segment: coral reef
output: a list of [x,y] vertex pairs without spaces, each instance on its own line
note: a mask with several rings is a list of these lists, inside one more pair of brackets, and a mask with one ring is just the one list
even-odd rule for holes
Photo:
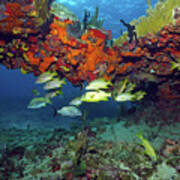
[[[109,45],[108,43],[112,42],[111,31],[104,30],[101,26],[103,22],[98,20],[98,11],[97,7],[94,16],[87,22],[85,30],[81,29],[82,24],[73,13],[61,5],[52,4],[51,11],[47,11],[51,1],[24,1],[19,0],[11,2],[2,0],[0,8],[0,47],[0,64],[10,69],[21,69],[22,74],[33,73],[36,77],[46,72],[55,73],[55,78],[66,78],[74,85],[83,86],[84,81],[89,83],[99,79],[107,85],[95,90],[106,95],[105,100],[110,96],[114,96],[120,92],[133,93],[137,96],[136,100],[144,95],[144,91],[148,92],[145,97],[146,103],[144,101],[138,102],[132,113],[133,117],[124,123],[126,129],[132,124],[141,124],[142,120],[151,127],[157,127],[146,132],[144,142],[150,146],[147,142],[155,140],[157,136],[165,126],[179,122],[180,72],[177,68],[172,68],[173,63],[179,64],[180,52],[180,19],[178,6],[180,2],[176,0],[161,2],[153,9],[149,3],[148,17],[139,19],[142,21],[136,26],[139,41],[126,41],[121,45],[117,43]],[[0,129],[0,179],[69,179],[124,179],[162,179],[164,170],[168,172],[166,178],[178,178],[180,149],[179,140],[163,136],[164,141],[156,146],[155,142],[152,142],[152,147],[155,158],[151,158],[151,154],[144,151],[145,146],[139,143],[135,135],[132,142],[121,141],[117,138],[128,138],[127,134],[117,134],[124,132],[118,127],[122,120],[122,116],[118,117],[114,125],[109,119],[103,122],[88,125],[86,114],[82,118],[85,126],[69,131],[58,129],[45,131],[29,129],[21,130],[14,128],[6,130]],[[170,136],[177,136],[175,129]],[[174,16],[170,15],[175,7]],[[63,13],[56,11],[64,9]],[[86,12],[86,20],[89,14]],[[114,139],[110,141],[107,137]],[[153,29],[149,29],[150,24]]]
[[[27,24],[19,21],[23,18],[29,20],[29,13],[36,10],[32,4],[28,13],[23,12],[25,7],[15,2],[5,4],[8,16],[1,21],[8,25],[9,17],[17,19],[18,22],[15,26],[10,23],[12,27],[10,27],[8,32],[13,34],[12,38],[8,39],[2,39],[0,45],[1,49],[0,56],[0,62],[7,67],[13,69],[21,68],[22,73],[28,73],[33,72],[35,76],[47,71],[56,71],[75,85],[80,85],[85,81],[89,82],[98,78],[104,78],[113,82],[115,88],[117,83],[122,80],[124,76],[128,77],[130,81],[139,84],[152,82],[156,84],[161,91],[169,93],[169,96],[175,96],[179,92],[175,92],[173,84],[179,84],[178,75],[179,77],[179,72],[171,67],[172,62],[176,62],[180,56],[178,48],[179,48],[179,29],[180,27],[178,19],[174,24],[165,25],[157,34],[149,34],[146,36],[138,38],[138,44],[134,40],[130,43],[126,41],[122,46],[117,46],[115,45],[111,47],[107,46],[107,41],[111,40],[111,32],[103,29],[89,28],[81,35],[81,30],[78,20],[74,22],[74,18],[70,19],[73,15],[68,11],[65,12],[68,14],[63,17],[64,18],[55,16],[52,22],[46,32],[42,32],[40,28],[31,28],[27,31],[28,28],[22,27]],[[37,15],[30,19],[32,25],[39,20]],[[21,6],[15,14],[11,7],[16,7]],[[6,33],[4,28],[8,28],[2,24],[1,33]],[[169,92],[162,90],[164,88],[169,88]],[[18,37],[20,33],[24,37],[22,38]],[[33,36],[33,32],[37,32]],[[162,82],[166,82],[167,86]]]
[[[117,43],[111,44],[112,40],[111,31],[101,28],[103,21],[98,20],[98,7],[89,21],[87,11],[85,14],[83,30],[81,23],[75,15],[61,4],[52,4],[49,12],[51,1],[24,1],[18,0],[13,2],[2,1],[0,5],[0,64],[10,69],[21,69],[22,74],[33,73],[36,77],[46,72],[54,73],[61,79],[66,78],[74,85],[83,86],[84,82],[90,83],[94,80],[100,79],[104,82],[108,81],[108,85],[103,87],[105,91],[96,90],[100,94],[106,94],[105,101],[109,96],[113,97],[119,93],[126,92],[127,97],[132,97],[129,92],[136,94],[136,100],[145,95],[144,90],[147,94],[145,97],[147,104],[142,101],[137,104],[132,120],[127,120],[124,126],[129,127],[132,123],[139,124],[142,119],[151,127],[157,127],[149,133],[148,139],[151,141],[156,138],[163,125],[179,122],[180,76],[180,71],[172,66],[179,63],[180,55],[180,24],[179,2],[175,0],[161,2],[153,9],[148,0],[149,6],[147,18],[142,17],[136,27],[138,37],[137,41],[126,41],[122,44]],[[48,132],[28,129],[24,130],[11,129],[7,130],[0,130],[0,152],[0,179],[70,179],[143,179],[164,178],[161,174],[168,169],[168,178],[176,177],[179,170],[179,140],[172,140],[166,137],[161,145],[156,146],[153,151],[156,157],[151,159],[150,153],[145,153],[143,145],[135,141],[131,143],[105,140],[101,136],[107,129],[107,120],[104,126],[102,121],[93,128],[92,124],[88,126],[85,113],[83,118],[84,127],[68,132],[61,129],[56,129]],[[111,135],[116,141],[121,135],[117,134],[114,127],[108,120]],[[117,117],[118,122],[123,117]],[[149,104],[155,99],[154,104]],[[143,113],[138,108],[144,109]],[[152,143],[151,151],[155,144]],[[172,15],[173,8],[175,13]]]
[[12,36],[13,39],[13,36],[27,36],[27,34],[36,33],[39,31],[39,26],[37,23],[37,12],[31,1],[19,1],[17,2],[13,2],[1,3],[0,10],[1,8],[1,15],[2,15],[0,19],[0,33],[3,34],[8,34]]

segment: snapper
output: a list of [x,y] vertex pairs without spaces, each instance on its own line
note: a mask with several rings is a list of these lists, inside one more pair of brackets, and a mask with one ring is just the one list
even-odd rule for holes
[[46,72],[45,72],[40,75],[39,76],[36,81],[35,83],[38,84],[45,83],[53,79],[57,74],[58,73],[54,72],[53,73],[48,71]]
[[99,79],[97,79],[92,81],[87,85],[85,89],[88,90],[93,90],[108,89],[109,87],[110,86],[113,84],[111,82],[106,80],[107,79],[101,78]]
[[63,84],[66,84],[65,79],[60,80],[59,78],[55,78],[57,79],[53,79],[45,84],[44,89],[47,90],[51,90],[61,88]]
[[34,98],[32,99],[27,107],[29,109],[38,109],[44,107],[48,104],[52,104],[52,101],[51,103],[50,99],[43,97],[36,97],[38,98]]
[[63,107],[57,111],[57,113],[63,116],[73,117],[82,116],[82,113],[77,107],[73,106],[65,106]]
[[83,95],[81,97],[81,101],[86,102],[95,102],[104,101],[108,101],[108,98],[111,97],[111,93],[110,93],[100,90],[96,91],[91,91],[87,92]]

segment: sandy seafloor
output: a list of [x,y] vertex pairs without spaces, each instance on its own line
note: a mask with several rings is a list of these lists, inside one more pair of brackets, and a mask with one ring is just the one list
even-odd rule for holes
[[[105,157],[112,160],[112,166],[114,166],[113,161],[118,161],[116,155],[117,153],[120,157],[124,151],[130,156],[136,156],[131,150],[131,147],[137,147],[142,144],[136,135],[142,131],[144,136],[152,145],[158,155],[159,160],[152,176],[147,179],[150,180],[179,180],[178,170],[180,161],[179,155],[180,151],[179,132],[180,126],[179,117],[176,122],[163,122],[160,117],[157,116],[157,122],[149,123],[150,119],[147,122],[146,118],[155,117],[152,113],[153,106],[131,114],[126,113],[124,114],[117,113],[118,106],[112,103],[110,105],[101,103],[103,104],[89,104],[82,107],[88,109],[89,116],[87,118],[90,128],[96,135],[92,141],[93,148],[102,151],[99,146],[102,146],[104,143],[115,145],[108,150],[112,149],[112,153]],[[57,116],[53,118],[53,110],[51,107],[47,107],[37,110],[30,110],[26,108],[30,98],[20,97],[1,97],[0,110],[0,137],[1,143],[0,143],[2,155],[1,158],[7,153],[8,154],[12,153],[7,159],[11,159],[17,158],[17,154],[12,154],[13,150],[17,153],[14,149],[21,147],[25,148],[25,153],[30,148],[35,151],[37,144],[45,144],[43,148],[52,144],[57,148],[51,148],[52,152],[57,150],[60,142],[64,143],[63,147],[69,148],[68,144],[72,141],[78,145],[81,141],[77,138],[79,133],[83,132],[82,122],[80,118],[70,118]],[[59,176],[57,170],[55,175],[40,172],[36,173],[33,171],[27,169],[34,169],[40,161],[44,162],[42,159],[34,162],[28,159],[25,169],[26,176],[21,178],[16,170],[11,175],[7,175],[8,178],[0,178],[1,180],[10,179],[33,179],[41,179],[58,180]],[[65,135],[65,140],[54,141],[58,135],[53,135],[58,131]],[[164,155],[164,150],[168,149],[169,146],[175,146],[175,152],[170,151],[168,155]],[[137,119],[141,113],[145,111],[150,113],[141,119]],[[169,139],[178,145],[172,145],[165,142]],[[30,155],[23,153],[25,160]],[[1,164],[0,164],[0,171],[6,166]],[[136,174],[131,177],[137,180]],[[125,146],[128,150],[120,149]],[[146,163],[152,161],[146,156],[148,160]],[[50,143],[48,138],[53,139],[51,143]],[[34,154],[34,159],[37,155],[39,159],[39,155]],[[112,174],[109,179],[114,179]],[[81,179],[74,176],[74,179]],[[108,118],[107,113],[111,113]],[[172,157],[176,159],[172,162]],[[165,175],[161,179],[162,173]],[[8,153],[8,148],[12,150],[9,152]],[[171,161],[172,165],[167,164]],[[44,154],[44,158],[48,155]],[[66,159],[69,155],[65,155]],[[87,177],[84,173],[83,177]],[[179,113],[177,112],[177,118]],[[145,170],[145,165],[143,165]]]

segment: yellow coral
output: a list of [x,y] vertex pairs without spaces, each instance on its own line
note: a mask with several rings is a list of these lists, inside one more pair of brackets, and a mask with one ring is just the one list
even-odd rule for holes
[[[136,31],[138,36],[144,36],[149,33],[156,33],[162,28],[173,21],[173,17],[172,16],[173,10],[176,6],[180,6],[180,1],[178,0],[167,0],[164,2],[159,1],[156,5],[154,9],[151,9],[151,8],[147,10],[147,15],[149,16],[143,16],[138,19],[139,23],[136,26]],[[132,23],[133,25],[133,22]]]
[[[180,6],[180,0],[166,0],[165,2],[159,1],[153,9],[152,7],[149,0],[147,0],[149,8],[146,13],[147,13],[147,16],[141,16],[138,20],[136,19],[131,22],[132,25],[136,25],[136,30],[138,37],[144,36],[150,33],[156,34],[158,31],[166,25],[174,21],[172,16],[174,7]],[[121,37],[116,40],[114,44],[116,45],[120,45],[121,44],[127,40],[127,32],[125,32]]]

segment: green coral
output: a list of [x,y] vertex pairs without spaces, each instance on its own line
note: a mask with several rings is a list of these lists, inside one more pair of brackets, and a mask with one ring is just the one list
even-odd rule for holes
[[[94,14],[88,22],[87,26],[88,28],[93,26],[94,27],[98,28],[102,28],[103,22],[104,24],[104,19],[99,20],[98,17],[99,19],[99,7],[96,7],[95,13]],[[85,12],[86,14],[86,11]]]

